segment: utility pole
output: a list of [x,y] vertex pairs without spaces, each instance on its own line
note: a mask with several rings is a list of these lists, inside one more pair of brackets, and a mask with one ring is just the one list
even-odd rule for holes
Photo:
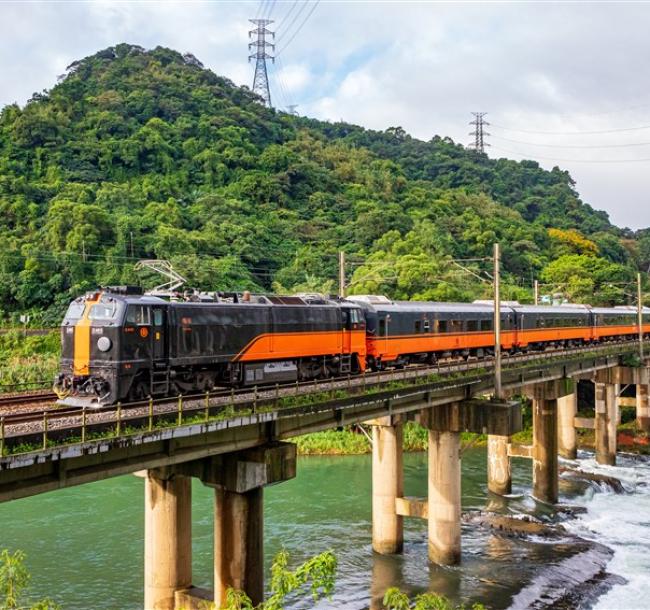
[[256,59],[253,87],[253,91],[262,97],[266,106],[271,107],[271,100],[266,60],[271,59],[274,63],[275,59],[266,52],[268,46],[275,52],[275,45],[266,41],[266,36],[269,35],[274,39],[275,34],[265,27],[274,21],[266,19],[250,19],[249,21],[257,27],[249,32],[249,38],[256,34],[256,39],[248,44],[249,50],[255,49],[255,52],[248,57],[249,63],[252,59]]
[[643,320],[643,313],[644,307],[642,290],[641,273],[637,273],[637,311],[638,319],[639,341],[639,353],[641,361],[645,360],[644,359],[644,347],[643,343],[644,339]]
[[134,258],[134,246],[133,233],[134,232],[130,231],[130,244],[131,258]]
[[494,243],[494,349],[495,361],[494,382],[495,396],[498,400],[503,398],[501,373],[501,319],[500,312],[501,308],[500,291],[500,247],[498,243]]
[[82,240],[82,259],[85,263],[87,259],[86,257],[85,242],[85,240]]
[[539,305],[539,282],[538,280],[534,280],[534,305]]
[[345,298],[346,294],[345,269],[345,252],[340,250],[339,255],[339,298]]
[[478,152],[483,153],[485,146],[490,146],[490,144],[484,141],[485,136],[489,136],[490,134],[484,130],[484,127],[490,124],[482,118],[488,113],[484,112],[474,112],[470,113],[475,117],[469,124],[474,126],[474,131],[468,134],[474,136],[474,143],[469,145]]

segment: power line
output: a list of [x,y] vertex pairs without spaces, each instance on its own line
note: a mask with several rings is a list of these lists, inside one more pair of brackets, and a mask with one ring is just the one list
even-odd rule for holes
[[300,3],[300,8],[298,12],[294,16],[291,21],[286,28],[279,34],[278,38],[278,42],[282,41],[285,36],[290,32],[294,24],[307,6],[307,2]]
[[277,80],[284,99],[284,106],[287,107],[292,106],[296,106],[292,102],[291,96],[289,94],[282,75],[285,69],[282,60],[276,56],[277,63],[274,67]]
[[268,0],[261,0],[258,5],[258,7],[255,15],[255,19],[260,18],[264,8],[267,1]]
[[485,112],[472,112],[471,114],[476,118],[468,124],[476,126],[475,127],[474,131],[468,134],[474,136],[474,143],[469,145],[476,151],[482,153],[484,152],[484,147],[490,145],[483,139],[490,134],[484,131],[484,126],[491,124],[484,120]]
[[265,19],[269,19],[274,9],[276,0],[269,0],[267,7],[267,9],[264,16]]
[[492,127],[506,131],[542,135],[589,135],[615,133],[633,131],[650,129],[650,125],[603,130],[583,131],[573,131],[565,132],[545,131],[518,129],[492,124]]
[[276,56],[282,53],[291,43],[296,37],[301,30],[314,12],[321,0],[315,0],[312,5],[311,9],[305,18],[297,29],[291,37],[284,45],[276,54]]
[[646,158],[632,159],[569,159],[536,155],[528,155],[522,152],[505,149],[497,146],[492,148],[502,152],[527,158],[531,160],[547,160],[556,162],[577,163],[591,163],[602,164],[606,163],[610,164],[621,163],[633,163],[650,162],[650,157]]
[[299,0],[294,0],[294,1],[289,9],[285,14],[278,22],[277,28],[279,29],[282,24],[290,17],[292,13],[298,5],[300,3]]
[[254,58],[256,60],[253,87],[253,91],[263,98],[265,105],[272,107],[271,97],[270,93],[266,60],[270,58],[273,62],[275,58],[266,52],[267,48],[275,49],[275,45],[266,41],[266,36],[270,35],[273,39],[276,35],[265,27],[274,21],[267,19],[250,19],[249,21],[257,27],[249,32],[249,39],[252,35],[256,35],[256,39],[248,45],[249,51],[255,47],[255,53],[248,56],[249,62]]
[[551,144],[541,143],[529,142],[492,135],[493,138],[504,141],[514,143],[540,147],[553,148],[582,149],[618,148],[636,147],[643,146],[650,146],[650,142],[619,144],[604,144],[582,145]]

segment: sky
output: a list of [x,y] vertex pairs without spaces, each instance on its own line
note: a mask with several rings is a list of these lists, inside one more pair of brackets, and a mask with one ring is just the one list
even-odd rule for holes
[[650,51],[650,2],[551,2],[446,2],[297,0],[213,1],[14,1],[0,0],[0,107],[14,102],[24,105],[33,93],[52,87],[71,62],[123,41],[149,48],[159,45],[194,54],[206,67],[240,85],[252,86],[253,64],[248,62],[248,19],[263,15],[274,21],[267,28],[276,32],[275,63],[269,66],[273,104],[280,109],[295,103],[300,114],[328,120],[344,120],[378,130],[399,125],[414,136],[426,140],[437,134],[470,145],[471,111],[487,112],[489,156],[537,160],[544,168],[560,167],[569,171],[584,202],[607,211],[615,224],[636,229],[650,227],[650,89],[646,67]]

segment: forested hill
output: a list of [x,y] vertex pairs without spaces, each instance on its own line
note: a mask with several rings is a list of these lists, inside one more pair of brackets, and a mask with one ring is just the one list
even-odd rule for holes
[[[140,258],[169,258],[195,287],[206,289],[331,290],[337,275],[337,251],[346,250],[353,292],[379,292],[400,298],[466,300],[483,296],[490,287],[449,260],[488,258],[495,240],[503,245],[507,297],[529,299],[532,277],[576,300],[605,303],[622,302],[638,267],[650,264],[650,237],[639,238],[610,224],[606,215],[581,202],[566,171],[544,171],[536,163],[492,160],[436,135],[430,142],[417,141],[395,126],[381,133],[342,123],[332,124],[266,110],[252,93],[203,68],[198,59],[163,48],[150,51],[124,43],[72,64],[53,90],[35,95],[24,108],[7,105],[0,114],[0,316],[43,312],[42,323],[53,323],[70,297],[98,285],[138,281],[132,265]],[[461,264],[479,273],[487,263],[472,260]]]

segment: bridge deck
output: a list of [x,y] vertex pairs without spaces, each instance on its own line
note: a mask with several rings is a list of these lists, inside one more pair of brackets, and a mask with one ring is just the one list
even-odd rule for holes
[[[278,406],[291,400],[251,398],[237,402],[234,415],[224,419],[212,420],[208,409],[206,421],[174,422],[174,413],[168,413],[165,427],[148,431],[144,418],[130,420],[128,429],[123,422],[118,436],[114,428],[101,438],[52,446],[40,450],[0,457],[0,502],[146,469],[167,466],[264,444],[270,441],[287,439],[303,434],[366,421],[387,415],[415,413],[421,409],[463,400],[493,391],[493,372],[483,364],[481,368],[464,366],[450,371],[446,378],[434,381],[426,377],[401,378],[387,375],[382,385],[365,388],[358,384],[346,390],[336,390],[337,397],[295,406]],[[512,390],[535,383],[588,374],[621,364],[621,359],[638,349],[634,342],[597,347],[577,348],[557,354],[516,359],[503,372],[503,387]]]

